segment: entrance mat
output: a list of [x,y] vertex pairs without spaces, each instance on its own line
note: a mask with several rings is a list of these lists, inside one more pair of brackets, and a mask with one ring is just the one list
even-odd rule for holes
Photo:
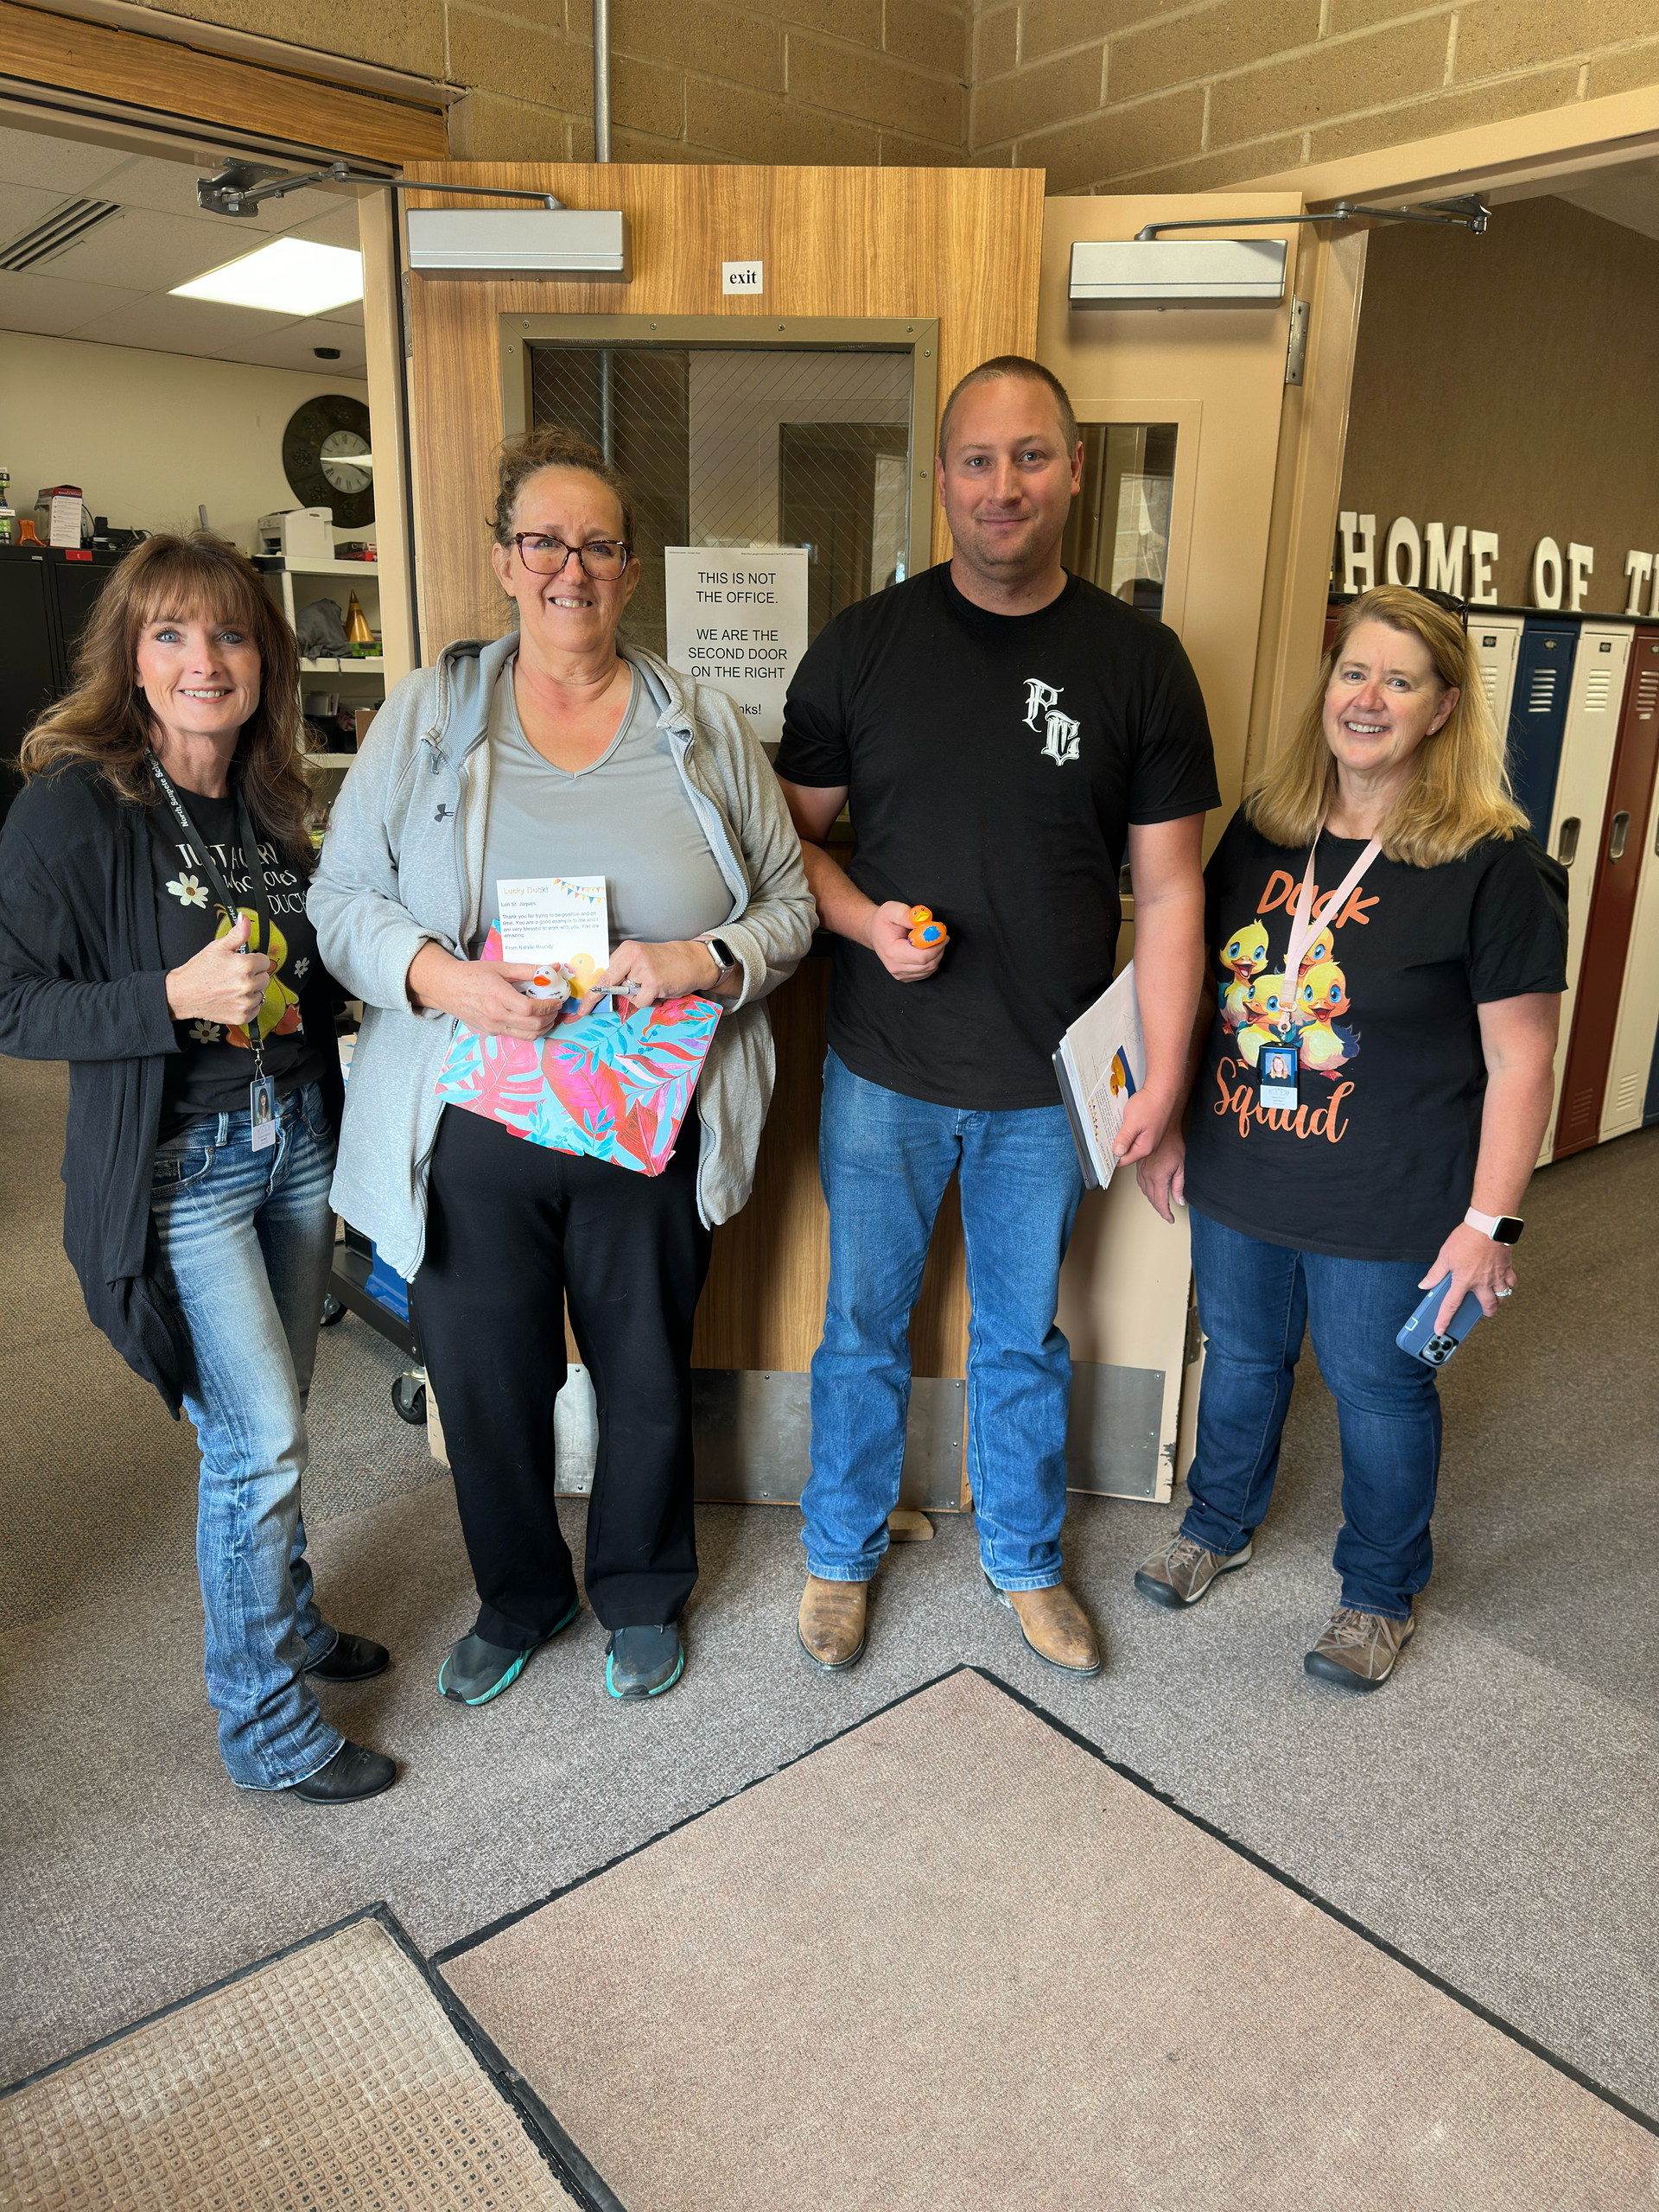
[[1610,2098],[1262,1862],[1171,1803],[978,1669],[959,1669],[730,1799],[435,1961],[467,2006],[631,2212],[1321,2212],[1351,2201],[1407,2212],[1624,2212],[1659,2202],[1659,2125]]
[[0,2098],[0,2205],[44,2212],[560,2212],[612,2204],[607,2192],[590,2195],[581,2155],[547,2134],[513,2094],[510,2073],[423,1962],[385,1906],[376,1906],[21,2083]]

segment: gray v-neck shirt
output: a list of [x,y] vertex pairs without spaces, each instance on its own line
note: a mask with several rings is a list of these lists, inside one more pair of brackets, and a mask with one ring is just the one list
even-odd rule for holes
[[555,767],[530,745],[517,714],[512,659],[502,669],[491,703],[487,740],[492,753],[480,936],[469,950],[477,957],[491,922],[499,918],[498,878],[602,874],[607,880],[611,947],[628,938],[645,943],[683,940],[717,928],[732,915],[733,898],[686,794],[668,733],[658,728],[650,698],[636,669],[627,707],[612,743],[591,766],[573,773]]

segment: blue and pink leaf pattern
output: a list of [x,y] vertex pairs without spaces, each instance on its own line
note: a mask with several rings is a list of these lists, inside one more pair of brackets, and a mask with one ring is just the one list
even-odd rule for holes
[[[654,1177],[667,1166],[718,1022],[721,1009],[709,1000],[693,996],[621,1014],[610,999],[582,1020],[567,1014],[539,1046],[527,1040],[480,1035],[458,1024],[435,1091],[447,1103],[496,1121],[516,1135],[549,1148],[590,1156]],[[501,958],[499,931],[492,927],[482,957]]]

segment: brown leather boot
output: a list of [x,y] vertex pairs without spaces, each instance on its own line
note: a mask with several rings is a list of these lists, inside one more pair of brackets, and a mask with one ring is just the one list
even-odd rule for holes
[[817,1667],[824,1671],[839,1671],[855,1664],[864,1650],[868,1583],[830,1581],[808,1575],[799,1610],[797,1634],[803,1649]]
[[1097,1638],[1078,1601],[1062,1584],[1035,1591],[996,1592],[988,1582],[1001,1602],[1014,1610],[1028,1647],[1041,1661],[1059,1671],[1076,1675],[1094,1675],[1101,1670],[1102,1656]]

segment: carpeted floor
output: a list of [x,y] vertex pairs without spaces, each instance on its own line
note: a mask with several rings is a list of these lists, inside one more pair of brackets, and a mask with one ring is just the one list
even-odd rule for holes
[[[0,1542],[5,1543],[4,1869],[3,2079],[31,2070],[380,1897],[426,1951],[455,1942],[705,1808],[959,1662],[985,1665],[1106,1751],[1636,2106],[1659,2113],[1659,1635],[1643,1540],[1654,1487],[1656,1381],[1643,1336],[1659,1288],[1659,1128],[1548,1170],[1529,1194],[1520,1296],[1448,1370],[1437,1572],[1397,1679],[1376,1698],[1350,1700],[1307,1683],[1300,1660],[1332,1600],[1338,1466],[1333,1408],[1308,1360],[1292,1413],[1279,1496],[1252,1565],[1189,1614],[1161,1615],[1134,1596],[1129,1572],[1179,1510],[1079,1498],[1067,1528],[1069,1572],[1105,1630],[1109,1665],[1096,1684],[1068,1684],[1032,1660],[979,1580],[970,1522],[944,1518],[935,1542],[895,1551],[876,1584],[869,1656],[844,1678],[808,1675],[793,1645],[801,1559],[794,1514],[766,1508],[701,1510],[702,1581],[685,1626],[690,1662],[682,1686],[642,1711],[604,1697],[602,1633],[587,1612],[496,1706],[467,1714],[435,1695],[442,1650],[471,1624],[470,1589],[449,1487],[386,1396],[397,1359],[353,1319],[326,1336],[317,1382],[307,1522],[332,1617],[391,1643],[395,1667],[376,1683],[326,1693],[340,1726],[407,1762],[392,1793],[346,1812],[235,1792],[219,1767],[200,1678],[200,1627],[191,1552],[193,1443],[89,1331],[57,1244],[62,1071],[0,1061]],[[582,1503],[561,1509],[580,1558]]]
[[422,1969],[377,1917],[363,1917],[96,2049],[0,2101],[0,2203],[60,2212],[181,2212],[181,2208],[314,2208],[321,2212],[556,2212],[575,2203],[513,2107],[454,2024]]
[[[1179,2212],[1313,2212],[1361,2201],[1418,2212],[1594,2212],[1659,2198],[1659,2131],[1649,2132],[1108,1765],[975,1671],[958,1670],[442,1964],[448,1983],[625,2204],[687,2212],[931,2210],[1068,2212],[1079,2204],[1181,2208]],[[619,2095],[613,2054],[627,2051],[628,2093]],[[603,2040],[570,2029],[602,2021]]]

